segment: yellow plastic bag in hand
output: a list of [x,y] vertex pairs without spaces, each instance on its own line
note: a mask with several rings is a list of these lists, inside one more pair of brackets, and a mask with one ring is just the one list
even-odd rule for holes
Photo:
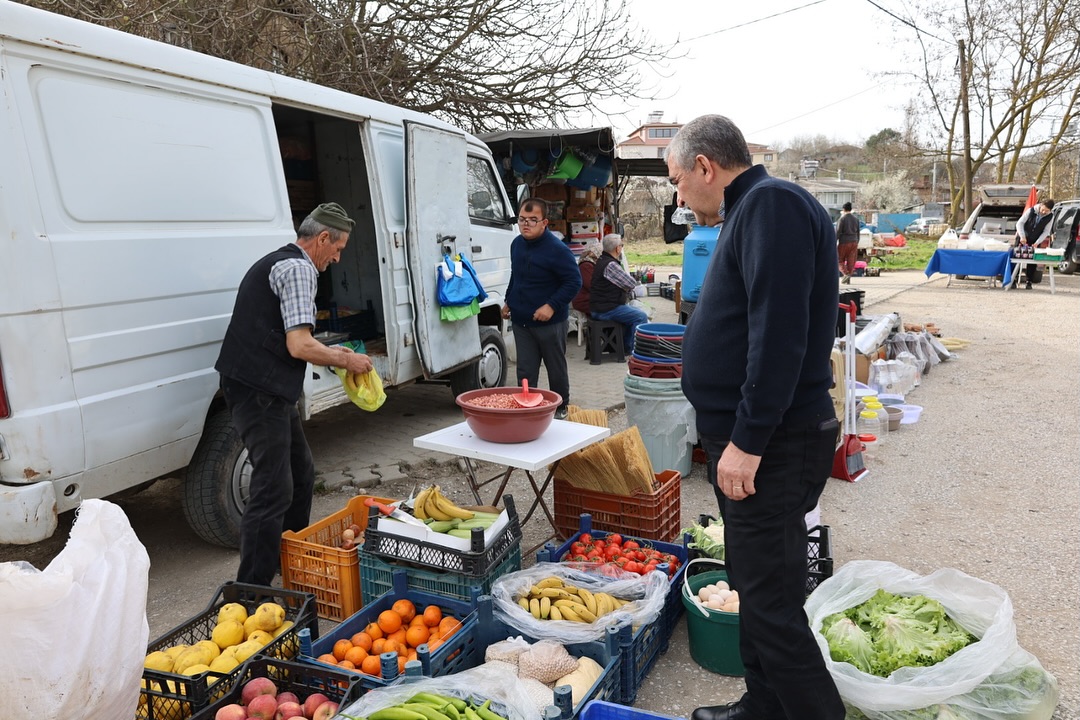
[[380,376],[374,368],[364,374],[353,374],[342,368],[336,368],[335,372],[341,378],[343,386],[348,396],[353,403],[362,409],[368,411],[374,411],[380,408],[386,400],[386,396]]

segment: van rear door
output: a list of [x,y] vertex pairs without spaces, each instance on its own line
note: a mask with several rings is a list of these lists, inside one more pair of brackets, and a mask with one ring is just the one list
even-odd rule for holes
[[414,308],[414,331],[425,378],[443,374],[476,359],[480,352],[479,328],[476,316],[456,321],[441,321],[437,292],[437,267],[445,253],[469,256],[470,224],[468,209],[466,165],[467,141],[463,134],[412,122],[405,121],[406,196],[406,245]]

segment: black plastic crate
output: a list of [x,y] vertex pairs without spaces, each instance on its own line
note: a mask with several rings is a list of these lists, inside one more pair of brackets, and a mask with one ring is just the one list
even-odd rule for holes
[[[856,316],[862,315],[863,306],[865,295],[865,291],[861,290],[841,290],[839,294],[839,303],[848,304],[854,302],[856,310]],[[845,319],[849,314],[845,311],[838,308],[838,316],[836,328],[836,337],[844,337],[846,334],[846,328]]]
[[221,707],[234,703],[240,704],[243,685],[251,679],[262,677],[270,678],[278,687],[278,692],[291,692],[297,695],[301,703],[311,694],[322,693],[342,707],[355,701],[365,692],[361,685],[361,676],[344,669],[336,670],[325,666],[296,663],[258,655],[242,665],[231,690],[208,706],[191,716],[191,720],[212,720]]
[[[147,654],[179,644],[192,645],[199,641],[210,639],[220,608],[227,603],[243,604],[251,614],[263,602],[275,602],[285,608],[287,621],[292,621],[293,625],[261,650],[259,654],[284,660],[300,656],[299,630],[307,627],[315,638],[319,637],[316,600],[313,594],[229,581],[221,586],[205,610],[157,638],[148,645]],[[170,720],[177,717],[185,717],[215,701],[232,689],[233,683],[243,669],[241,665],[229,673],[206,672],[194,676],[145,670],[137,716],[142,720]]]
[[395,561],[413,563],[444,571],[458,573],[472,577],[482,578],[490,574],[521,541],[522,532],[512,495],[506,495],[502,498],[510,521],[488,547],[484,547],[484,532],[479,529],[473,531],[471,542],[472,551],[463,551],[422,540],[379,532],[377,520],[378,508],[371,508],[363,548],[365,552]]
[[[818,525],[808,529],[807,557],[808,567],[806,594],[810,594],[826,579],[833,575],[833,562],[831,544],[831,528],[826,525]],[[694,548],[689,548],[689,560],[707,556]],[[698,523],[704,525],[713,520],[713,516],[703,514],[699,516]],[[686,572],[691,576],[707,570],[704,566],[699,569],[690,567]],[[689,537],[684,537],[684,542],[690,542]]]

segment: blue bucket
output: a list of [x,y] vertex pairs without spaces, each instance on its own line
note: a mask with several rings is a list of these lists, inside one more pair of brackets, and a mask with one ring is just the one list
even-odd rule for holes
[[643,323],[637,327],[636,331],[647,335],[662,336],[683,336],[686,326],[672,323]]
[[520,175],[526,174],[535,170],[539,161],[539,154],[536,150],[527,148],[521,149],[514,149],[511,159],[511,164],[514,171]]
[[605,188],[611,181],[612,162],[609,156],[600,155],[593,163],[582,168],[579,174],[574,178],[567,180],[567,185],[583,189],[595,187]]

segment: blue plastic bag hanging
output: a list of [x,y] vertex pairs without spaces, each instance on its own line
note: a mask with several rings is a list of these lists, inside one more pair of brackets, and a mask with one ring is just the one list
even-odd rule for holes
[[452,258],[447,254],[437,268],[438,302],[443,309],[451,308],[455,310],[439,313],[443,320],[459,320],[479,313],[479,302],[485,300],[487,296],[472,265],[459,254]]

